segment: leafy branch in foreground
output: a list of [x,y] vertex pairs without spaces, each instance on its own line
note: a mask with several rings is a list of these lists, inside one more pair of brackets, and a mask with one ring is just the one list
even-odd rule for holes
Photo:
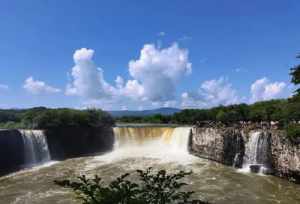
[[164,170],[161,170],[156,173],[152,172],[152,168],[149,168],[145,171],[141,170],[137,170],[139,181],[137,182],[130,181],[127,177],[131,174],[125,174],[117,178],[107,185],[103,183],[101,178],[96,175],[93,179],[89,179],[84,176],[78,177],[78,181],[63,180],[59,181],[54,181],[57,185],[72,189],[76,194],[78,199],[84,204],[172,204],[208,204],[207,202],[196,200],[192,200],[191,197],[194,192],[190,191],[187,192],[179,190],[184,186],[189,185],[179,181],[186,176],[191,174],[191,172],[180,171],[179,173],[169,174]]

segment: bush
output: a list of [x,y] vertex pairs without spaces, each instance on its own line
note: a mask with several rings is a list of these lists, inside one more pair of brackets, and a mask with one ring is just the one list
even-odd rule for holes
[[0,129],[21,129],[25,128],[24,124],[20,122],[18,122],[8,121],[10,122],[0,123]]
[[296,124],[292,124],[294,125],[288,125],[287,130],[287,137],[294,143],[295,143],[299,144],[300,142],[300,125]]
[[84,204],[170,204],[207,204],[207,202],[196,200],[192,200],[191,197],[194,192],[189,192],[179,191],[182,187],[188,184],[179,181],[186,176],[191,174],[191,172],[186,172],[180,171],[179,173],[171,174],[167,174],[166,170],[161,170],[156,173],[152,173],[152,168],[148,168],[146,171],[136,170],[140,181],[136,183],[126,178],[131,174],[125,174],[113,180],[107,187],[97,175],[92,179],[87,179],[86,176],[82,176],[78,177],[78,181],[73,182],[69,180],[55,181],[57,185],[72,189],[76,194],[78,199]]

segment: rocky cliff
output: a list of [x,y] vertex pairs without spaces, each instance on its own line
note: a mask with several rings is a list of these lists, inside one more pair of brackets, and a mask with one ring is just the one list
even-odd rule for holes
[[86,128],[68,128],[49,130],[45,131],[41,130],[0,130],[0,176],[20,169],[37,165],[52,160],[59,160],[104,152],[112,149],[114,141],[113,129],[109,126],[102,126],[104,127]]
[[191,145],[190,149],[191,153],[192,153],[200,157],[208,159],[219,162],[226,165],[233,165],[237,167],[242,167],[242,159],[244,155],[244,149],[245,149],[244,145],[243,138],[240,131],[238,131],[233,128],[219,129],[221,128],[192,128],[192,136],[190,144]]
[[223,164],[241,168],[249,168],[249,171],[260,171],[266,173],[271,173],[278,176],[286,178],[295,182],[300,183],[300,145],[293,144],[287,139],[285,131],[278,130],[256,129],[251,130],[247,129],[239,129],[231,127],[223,128],[217,128],[193,127],[190,144],[190,152],[195,155],[204,158],[219,162]]
[[299,183],[300,183],[300,144],[296,145],[292,143],[291,142],[286,136],[286,132],[284,131],[272,131],[271,136],[272,134],[272,148],[271,146],[272,160],[273,168],[277,171],[275,172],[278,176],[287,178],[292,181]]
[[9,172],[17,170],[23,165],[25,160],[24,151],[24,143],[22,135],[18,130],[0,130],[0,176]]
[[54,160],[61,160],[69,158],[76,157],[98,153],[108,151],[113,148],[114,140],[114,135],[112,127],[108,126],[102,126],[104,127],[86,128],[65,128],[52,130],[48,130],[45,132],[48,142],[51,158]]

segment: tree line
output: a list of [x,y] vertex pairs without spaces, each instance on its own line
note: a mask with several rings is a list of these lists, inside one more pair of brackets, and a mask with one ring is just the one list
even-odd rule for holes
[[8,129],[15,128],[39,129],[63,128],[68,127],[99,127],[105,125],[114,125],[114,119],[107,112],[100,110],[95,109],[83,110],[78,110],[65,108],[55,109],[51,109],[43,107],[37,107],[35,108],[19,110],[12,109],[8,110],[0,110],[0,128],[4,128]]
[[221,106],[208,109],[186,109],[172,115],[171,116],[158,114],[154,115],[141,117],[137,116],[127,116],[116,118],[116,122],[135,123],[164,123],[187,124],[191,125],[194,124],[198,121],[219,121],[225,123],[233,123],[241,121],[251,121],[255,122],[266,121],[278,121],[283,122],[293,120],[300,120],[300,103],[295,104],[287,99],[282,99],[280,100],[274,100],[259,102],[250,105],[246,104],[241,104],[225,106]]

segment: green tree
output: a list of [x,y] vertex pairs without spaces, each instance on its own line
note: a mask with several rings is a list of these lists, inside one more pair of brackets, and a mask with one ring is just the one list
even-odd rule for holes
[[[292,68],[291,67],[291,71],[290,74],[292,78],[291,77],[291,82],[295,84],[295,85],[299,85],[300,83],[300,65],[298,65],[296,66]],[[298,95],[299,97],[300,93],[300,88],[299,88],[295,91],[296,95]],[[300,58],[300,55],[298,55],[297,58]]]
[[218,121],[225,122],[227,117],[225,112],[222,110],[220,110],[216,116],[216,120]]
[[61,181],[54,181],[57,185],[72,189],[76,194],[78,199],[84,204],[207,204],[207,202],[198,200],[194,200],[191,198],[194,192],[188,191],[189,192],[181,191],[182,187],[187,185],[186,183],[179,181],[184,177],[191,174],[191,172],[180,171],[179,173],[169,174],[164,170],[161,170],[156,173],[152,172],[152,168],[149,168],[145,171],[141,170],[137,170],[139,180],[138,182],[134,182],[127,177],[131,174],[125,174],[112,181],[109,185],[105,185],[102,181],[103,180],[96,175],[93,179],[89,179],[84,176],[78,177],[78,181],[63,180]]

